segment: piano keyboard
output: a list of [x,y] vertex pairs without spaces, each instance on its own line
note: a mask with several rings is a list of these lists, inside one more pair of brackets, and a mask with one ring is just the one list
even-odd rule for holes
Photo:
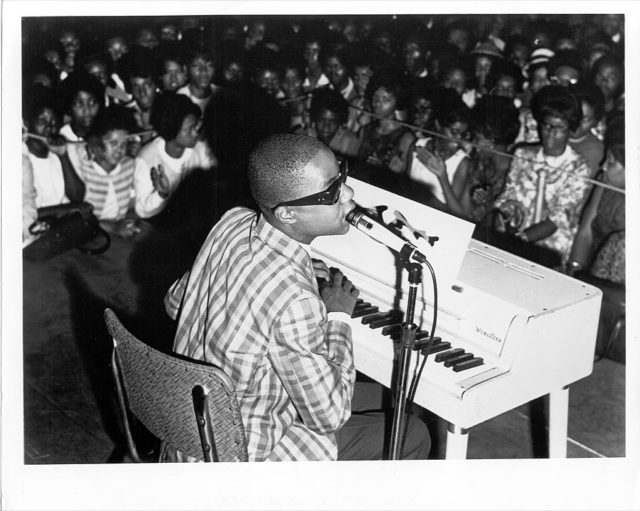
[[[442,387],[460,397],[467,388],[487,378],[495,376],[504,371],[498,371],[481,357],[467,350],[453,336],[443,339],[436,335],[430,344],[430,332],[418,328],[416,335],[415,351],[419,351],[422,356],[427,356],[427,361],[421,378],[441,383]],[[401,310],[393,310],[381,311],[379,306],[364,299],[358,299],[351,317],[352,338],[362,341],[354,344],[354,351],[370,350],[386,358],[395,358],[400,348],[404,316]],[[366,355],[356,353],[356,359],[368,359]],[[363,372],[367,373],[366,368],[360,368]]]

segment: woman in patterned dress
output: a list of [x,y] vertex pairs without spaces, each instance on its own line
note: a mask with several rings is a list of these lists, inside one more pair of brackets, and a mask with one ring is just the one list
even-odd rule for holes
[[524,241],[544,246],[556,252],[564,264],[568,259],[583,205],[589,191],[589,167],[584,158],[568,145],[569,136],[578,126],[582,116],[580,102],[563,86],[551,85],[540,89],[532,99],[532,111],[539,127],[540,144],[516,149],[504,189],[494,206],[500,210],[505,221],[498,229],[513,233]]

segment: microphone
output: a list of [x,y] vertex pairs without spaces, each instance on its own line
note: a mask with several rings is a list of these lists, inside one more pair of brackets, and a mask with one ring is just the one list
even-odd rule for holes
[[358,205],[345,216],[346,221],[357,229],[363,232],[376,241],[386,246],[399,254],[407,261],[414,261],[420,263],[425,263],[427,259],[421,252],[419,252],[416,246],[394,233],[370,217]]

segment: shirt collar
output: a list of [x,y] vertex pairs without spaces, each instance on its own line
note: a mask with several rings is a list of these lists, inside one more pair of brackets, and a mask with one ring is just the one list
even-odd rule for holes
[[345,99],[350,97],[353,93],[354,91],[355,85],[352,79],[349,77],[348,79],[348,83],[346,87],[343,91],[341,91],[342,94]]
[[96,161],[92,160],[91,163],[95,171],[101,174],[109,176],[117,175],[121,170],[122,168],[122,162],[118,163],[114,169],[110,172],[108,172],[99,165]]
[[256,230],[257,237],[277,252],[291,260],[297,265],[304,268],[308,271],[310,279],[313,275],[310,253],[310,246],[301,243],[293,239],[269,223],[263,214],[258,215]]
[[[349,76],[348,78],[348,82],[345,88],[339,91],[343,98],[347,99],[350,95],[354,93],[355,85],[353,81]],[[333,84],[329,83],[329,88],[333,90],[337,90],[336,89]]]
[[310,244],[307,244],[299,243],[302,248],[306,251],[310,258],[312,257],[312,249]]
[[542,146],[539,150],[536,158],[538,162],[545,163],[553,168],[557,168],[565,164],[570,160],[571,148],[568,142],[564,151],[561,155],[555,156],[544,155]]

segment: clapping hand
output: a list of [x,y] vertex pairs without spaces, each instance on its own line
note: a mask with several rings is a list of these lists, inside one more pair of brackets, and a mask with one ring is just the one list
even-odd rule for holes
[[388,168],[392,171],[396,173],[401,173],[404,169],[404,163],[405,163],[401,156],[397,154],[395,154],[390,160],[388,166]]
[[476,185],[471,190],[471,198],[474,204],[486,204],[490,202],[491,196],[490,191],[490,187],[485,185]]
[[151,168],[151,179],[154,189],[157,191],[161,198],[165,198],[168,197],[170,190],[170,184],[161,164],[157,164],[159,166]]
[[375,153],[370,155],[366,158],[366,162],[371,165],[378,166],[382,166],[383,162],[381,158]]
[[415,151],[418,161],[439,178],[446,175],[446,166],[444,161],[441,157],[430,151],[424,147],[417,147]]

